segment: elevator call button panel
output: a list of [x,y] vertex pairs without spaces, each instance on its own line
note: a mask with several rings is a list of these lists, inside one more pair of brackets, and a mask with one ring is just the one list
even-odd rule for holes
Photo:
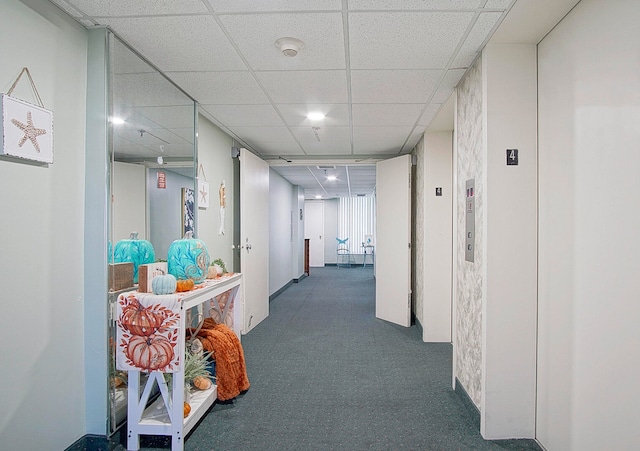
[[466,194],[465,198],[466,212],[465,243],[465,260],[469,262],[474,262],[475,232],[475,179],[470,179],[466,181]]

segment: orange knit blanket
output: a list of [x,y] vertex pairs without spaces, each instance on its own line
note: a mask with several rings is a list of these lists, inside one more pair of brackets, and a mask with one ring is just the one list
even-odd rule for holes
[[243,349],[237,336],[229,327],[224,324],[216,324],[214,320],[210,318],[206,318],[201,329],[198,333],[198,337],[202,343],[205,350],[212,351],[216,362],[216,374],[217,394],[218,400],[223,401],[231,399],[235,397],[249,389],[250,385],[247,374]]

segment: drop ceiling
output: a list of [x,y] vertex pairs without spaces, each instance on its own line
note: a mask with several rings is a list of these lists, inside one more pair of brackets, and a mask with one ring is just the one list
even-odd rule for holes
[[[456,85],[513,6],[514,0],[112,0],[50,0],[86,27],[107,26],[200,104],[201,113],[233,138],[236,146],[247,148],[263,158],[286,179],[305,188],[305,197],[371,194],[375,186],[375,161],[411,152],[431,122],[451,95]],[[274,43],[281,37],[295,37],[305,44],[295,57],[284,56]],[[316,168],[325,164],[336,164],[337,181],[327,184],[324,170]],[[307,119],[307,113],[322,112],[326,117],[318,122]]]

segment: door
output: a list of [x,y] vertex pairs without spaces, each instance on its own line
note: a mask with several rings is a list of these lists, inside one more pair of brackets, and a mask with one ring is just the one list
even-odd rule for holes
[[305,238],[309,238],[309,266],[314,267],[325,267],[324,248],[324,202],[318,201],[305,202]]
[[376,163],[376,222],[377,226],[376,247],[376,317],[406,327],[410,327],[411,311],[411,190],[410,184],[411,161],[409,154]]
[[240,151],[240,266],[243,277],[243,334],[247,333],[269,315],[269,168],[267,163],[242,147]]

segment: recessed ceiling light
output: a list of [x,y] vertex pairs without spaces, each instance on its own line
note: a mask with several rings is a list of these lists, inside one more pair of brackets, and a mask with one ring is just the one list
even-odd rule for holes
[[278,47],[283,55],[289,57],[293,57],[297,56],[298,52],[304,47],[304,42],[298,39],[290,37],[282,37],[274,42],[275,46]]
[[114,125],[121,125],[125,123],[124,119],[123,119],[119,117],[113,117],[112,116],[111,121]]
[[330,181],[334,181],[338,178],[334,175],[329,175],[328,177],[327,175],[327,180]]
[[320,199],[323,197],[320,195],[316,195],[315,197],[316,199]]
[[326,117],[325,116],[323,113],[319,112],[311,112],[307,114],[307,118],[311,120],[316,121],[322,120]]

